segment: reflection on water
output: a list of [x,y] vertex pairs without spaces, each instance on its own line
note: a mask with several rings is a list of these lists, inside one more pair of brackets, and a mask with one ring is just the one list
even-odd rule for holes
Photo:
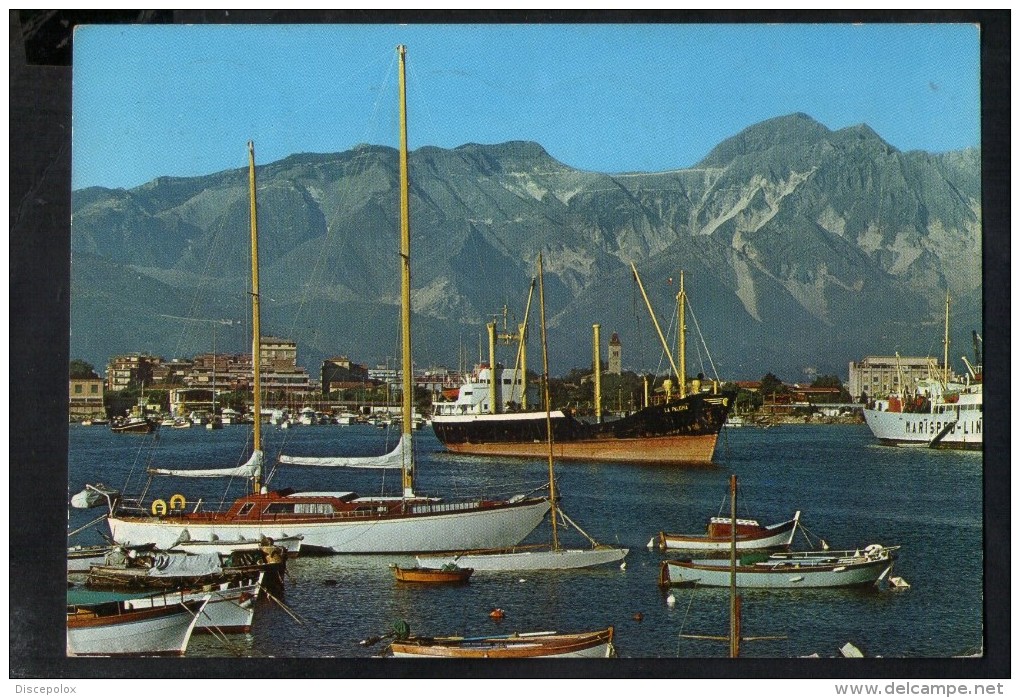
[[[691,469],[613,464],[557,463],[557,476],[566,512],[598,540],[631,548],[625,569],[615,566],[564,572],[476,573],[466,585],[422,587],[396,582],[390,564],[414,565],[412,556],[307,556],[290,561],[284,598],[260,601],[250,636],[193,638],[188,656],[373,657],[385,648],[385,641],[365,642],[385,635],[401,619],[416,633],[466,636],[545,630],[576,631],[615,625],[617,649],[622,657],[723,657],[727,643],[686,639],[683,634],[725,635],[728,631],[728,590],[673,588],[674,605],[656,583],[662,554],[645,546],[661,530],[699,532],[709,516],[728,513],[728,477],[736,472],[741,487],[739,513],[770,523],[787,519],[799,508],[808,531],[838,549],[877,543],[902,546],[894,572],[912,584],[907,592],[884,589],[743,591],[743,634],[785,638],[744,643],[744,657],[836,656],[841,645],[851,641],[872,657],[945,657],[972,651],[982,643],[982,454],[875,446],[867,427],[804,426],[725,431],[718,450],[716,467]],[[140,487],[145,466],[212,467],[244,462],[250,447],[244,426],[215,430],[165,430],[156,438],[112,434],[107,428],[70,426],[70,492],[96,480],[120,488],[130,473]],[[450,495],[482,490],[507,495],[543,486],[548,476],[545,461],[487,459],[445,454],[429,429],[417,432],[419,491]],[[370,427],[300,426],[287,430],[267,429],[267,453],[305,455],[382,453],[392,441],[385,431]],[[377,494],[399,492],[399,473],[278,466],[271,486]],[[164,480],[153,484],[152,493],[197,492],[210,504],[237,496],[241,482],[228,492],[221,483]],[[69,511],[70,530],[89,522],[99,511]],[[85,544],[102,540],[89,529],[71,542]],[[541,525],[532,538],[548,540],[548,524]],[[488,616],[493,608],[505,610],[501,622]]]

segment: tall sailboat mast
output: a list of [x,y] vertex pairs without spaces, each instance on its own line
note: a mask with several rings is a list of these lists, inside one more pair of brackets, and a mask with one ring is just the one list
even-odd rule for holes
[[400,226],[401,236],[400,247],[401,269],[401,317],[403,397],[402,402],[402,483],[405,497],[412,497],[414,476],[413,449],[411,444],[413,391],[414,382],[412,373],[410,316],[411,312],[410,285],[410,241],[408,156],[405,72],[406,46],[398,45],[397,49],[399,61],[399,128]]
[[[256,453],[262,451],[261,436],[261,343],[260,314],[259,273],[256,192],[254,149],[253,141],[248,141],[249,161],[250,219],[251,236],[252,322],[253,398],[254,424],[253,437],[253,448]],[[253,478],[253,490],[256,494],[261,490],[260,473]]]
[[549,386],[549,376],[546,326],[542,256],[539,252],[538,259],[538,270],[539,298],[544,380],[544,399],[546,414],[548,453],[550,519],[552,527],[552,547],[554,551],[559,549],[556,504],[556,489],[554,471],[553,444],[550,395]]

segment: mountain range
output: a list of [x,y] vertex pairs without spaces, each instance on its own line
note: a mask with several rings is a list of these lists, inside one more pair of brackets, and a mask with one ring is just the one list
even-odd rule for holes
[[[592,323],[601,324],[603,341],[618,333],[625,369],[666,371],[661,345],[631,271],[634,262],[664,335],[675,338],[675,302],[681,271],[689,300],[688,362],[691,372],[733,380],[755,380],[769,371],[792,383],[821,373],[847,378],[847,364],[869,355],[941,355],[946,294],[951,298],[951,361],[962,372],[961,354],[973,361],[971,332],[982,332],[982,253],[981,164],[977,148],[946,153],[900,152],[865,124],[833,131],[803,113],[758,123],[723,141],[694,166],[665,172],[610,174],[577,170],[552,158],[538,143],[467,144],[450,150],[425,146],[410,153],[414,354],[416,365],[470,366],[478,359],[487,321],[511,328],[521,321],[538,254],[543,255],[551,369],[556,374],[591,364]],[[171,358],[209,351],[248,352],[249,223],[247,167],[196,177],[162,177],[131,190],[91,187],[72,192],[71,355],[103,368],[110,356],[141,351]],[[398,356],[398,157],[394,148],[363,145],[336,154],[298,154],[257,167],[263,332],[297,340],[300,363],[316,376],[321,359],[339,354],[372,366]],[[529,365],[540,366],[536,296],[530,321]]]

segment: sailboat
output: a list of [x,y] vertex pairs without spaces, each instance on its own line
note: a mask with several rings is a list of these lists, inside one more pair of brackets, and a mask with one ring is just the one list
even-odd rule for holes
[[[405,48],[398,45],[400,100],[400,203],[401,237],[400,253],[403,360],[403,412],[401,442],[402,493],[398,496],[360,496],[352,491],[298,492],[289,489],[270,491],[262,482],[261,419],[255,419],[252,457],[244,466],[216,471],[150,469],[150,474],[185,476],[244,476],[252,483],[251,493],[236,500],[224,511],[202,511],[202,501],[189,502],[181,495],[179,508],[170,511],[160,499],[147,506],[139,499],[119,499],[107,518],[113,538],[120,543],[145,541],[167,549],[186,531],[192,540],[202,540],[302,536],[302,552],[389,554],[450,551],[483,548],[506,548],[518,544],[540,524],[551,507],[547,498],[516,495],[507,500],[479,498],[455,501],[417,495],[414,490],[414,455],[412,445],[413,386],[410,332],[410,242],[408,164],[405,89]],[[249,142],[249,183],[251,206],[254,415],[260,415],[260,342],[257,227],[254,146]]]
[[[629,550],[599,543],[562,512],[557,505],[557,491],[554,470],[554,443],[548,382],[549,374],[546,334],[542,256],[538,256],[539,301],[541,317],[541,331],[543,348],[544,398],[546,409],[546,438],[548,449],[548,461],[551,516],[551,544],[538,548],[501,551],[483,551],[464,553],[451,558],[439,556],[417,556],[418,566],[425,568],[441,568],[450,564],[471,568],[477,571],[504,571],[574,569],[618,562],[625,558]],[[591,543],[591,548],[565,548],[560,545],[558,529],[558,513]]]
[[681,634],[682,638],[717,640],[729,642],[729,658],[738,658],[740,654],[740,645],[742,641],[755,640],[784,640],[786,636],[741,637],[741,614],[742,602],[741,597],[737,592],[737,570],[738,532],[739,526],[736,511],[736,502],[737,480],[736,475],[730,475],[730,517],[729,536],[730,540],[729,551],[729,634],[725,636]]

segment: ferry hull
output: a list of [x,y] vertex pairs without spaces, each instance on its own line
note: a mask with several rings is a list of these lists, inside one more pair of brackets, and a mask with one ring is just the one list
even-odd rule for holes
[[108,521],[113,539],[122,544],[144,541],[162,548],[172,546],[186,528],[193,538],[209,540],[214,536],[224,539],[303,536],[302,550],[339,554],[393,554],[511,547],[518,544],[539,525],[550,508],[549,501],[542,499],[495,507],[403,516],[334,518],[323,520],[235,520],[222,515],[211,515],[204,518],[184,516],[175,518],[111,516]]
[[983,420],[981,410],[975,410],[935,415],[927,413],[895,412],[864,409],[865,420],[875,437],[881,442],[888,445],[926,447],[949,449],[972,450],[983,450]]

